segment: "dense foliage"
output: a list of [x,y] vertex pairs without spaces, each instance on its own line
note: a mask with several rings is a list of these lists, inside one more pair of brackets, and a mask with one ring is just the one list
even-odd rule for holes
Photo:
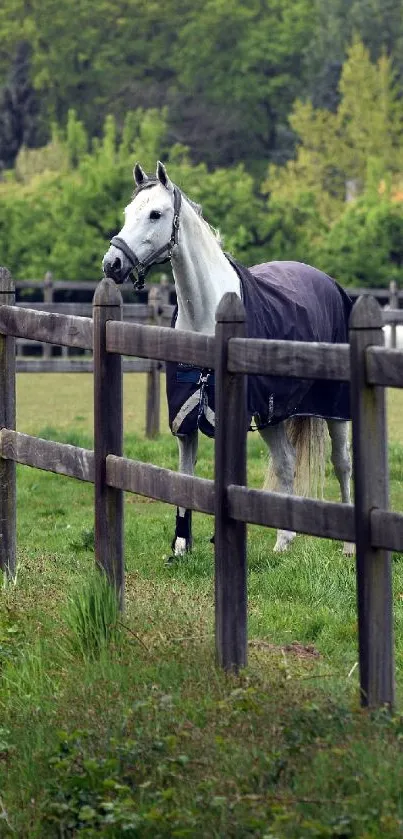
[[120,226],[121,212],[131,193],[131,171],[135,158],[152,170],[158,157],[169,163],[171,177],[204,207],[205,218],[221,230],[226,248],[248,264],[269,259],[298,259],[318,265],[345,283],[375,285],[402,278],[401,230],[403,223],[401,178],[403,118],[403,0],[335,0],[325,5],[318,0],[229,0],[147,2],[130,0],[123,4],[98,0],[96,8],[86,0],[56,3],[52,0],[4,0],[0,14],[0,163],[0,262],[9,266],[16,277],[43,276],[46,270],[67,278],[99,278],[101,258],[109,238]]

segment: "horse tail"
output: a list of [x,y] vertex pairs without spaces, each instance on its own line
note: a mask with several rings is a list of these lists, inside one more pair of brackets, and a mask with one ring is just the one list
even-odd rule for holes
[[[327,425],[324,419],[313,417],[294,417],[285,421],[285,427],[288,438],[295,451],[295,469],[294,494],[304,496],[323,497],[323,493],[325,473]],[[271,458],[268,470],[263,489],[276,491],[278,485]]]
[[325,473],[327,425],[325,419],[314,417],[295,417],[286,421],[286,428],[289,439],[296,450],[294,494],[302,496],[323,497]]

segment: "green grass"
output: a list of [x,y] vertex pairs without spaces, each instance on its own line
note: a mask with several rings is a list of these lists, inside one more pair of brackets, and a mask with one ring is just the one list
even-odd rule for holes
[[[69,599],[67,606],[66,615],[68,646],[73,655],[81,656],[85,661],[98,658],[114,644],[119,643],[120,625],[119,606],[115,591],[111,586],[105,574],[95,569],[93,574],[86,580],[84,585],[80,583]],[[90,546],[87,537],[83,542],[84,549]]]
[[[249,665],[239,678],[225,675],[214,664],[212,518],[194,515],[195,548],[192,555],[169,567],[165,563],[174,527],[174,511],[169,506],[128,494],[125,499],[126,612],[116,623],[93,584],[93,489],[90,485],[18,466],[18,578],[3,587],[0,611],[0,836],[37,837],[105,836],[110,837],[264,837],[274,839],[329,837],[380,839],[403,835],[403,805],[401,796],[403,719],[399,713],[366,714],[358,707],[357,632],[354,561],[343,557],[338,543],[300,536],[286,555],[273,554],[274,532],[251,526],[248,533],[249,593]],[[18,429],[86,446],[92,446],[92,397],[90,376],[18,376]],[[125,376],[125,454],[176,469],[176,441],[164,431],[156,442],[144,441],[144,376]],[[393,392],[389,404],[391,486],[394,508],[402,509],[403,446],[400,441],[401,394]],[[400,555],[394,555],[393,572],[398,700],[401,708],[403,652],[403,564]],[[266,456],[259,436],[251,435],[248,444],[249,484],[262,485]],[[212,442],[202,438],[197,474],[212,477]],[[329,473],[326,497],[337,498],[337,488]],[[115,628],[103,644],[105,626]]]

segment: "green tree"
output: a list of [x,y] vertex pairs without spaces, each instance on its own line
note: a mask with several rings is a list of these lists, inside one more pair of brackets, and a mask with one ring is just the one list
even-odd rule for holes
[[[147,171],[153,172],[161,149],[166,143],[166,120],[163,112],[139,110],[128,115],[119,140],[114,117],[107,117],[102,137],[94,140],[90,151],[86,151],[87,137],[73,111],[69,114],[67,130],[63,133],[54,129],[52,140],[41,150],[21,150],[13,176],[0,186],[2,213],[0,217],[0,236],[4,261],[18,278],[41,276],[47,270],[74,279],[99,279],[101,259],[110,238],[122,226],[122,211],[133,190],[131,172],[135,160],[139,160]],[[246,263],[261,261],[263,246],[266,254],[274,228],[268,226],[265,200],[256,190],[253,177],[246,172],[242,164],[232,168],[209,171],[205,163],[193,166],[185,149],[177,144],[166,154],[171,176],[186,193],[202,204],[205,216],[212,226],[221,228],[225,248]]]
[[375,65],[370,60],[368,51],[360,40],[355,40],[349,50],[347,60],[344,65],[340,81],[340,105],[335,113],[321,109],[315,109],[310,102],[296,101],[290,119],[291,126],[300,139],[295,160],[291,161],[284,167],[270,167],[266,187],[275,196],[286,196],[297,203],[299,194],[309,190],[316,198],[317,205],[325,221],[329,223],[337,218],[343,210],[347,182],[353,181],[358,192],[365,188],[369,160],[377,159],[380,178],[387,172],[394,173],[399,171],[402,163],[403,115],[403,106],[390,59],[383,55]]
[[316,248],[315,259],[319,266],[344,284],[372,287],[386,286],[394,278],[401,285],[403,278],[403,203],[391,201],[386,194],[381,200],[378,195],[367,193],[345,207],[345,211]]
[[[303,89],[304,48],[311,37],[313,28],[311,4],[309,0],[250,0],[241,3],[237,0],[208,0],[181,28],[174,54],[179,83],[188,95],[201,98],[205,104],[210,106],[224,123],[229,119],[230,128],[234,129],[234,113],[236,125],[238,150],[235,160],[250,160],[256,157],[260,159],[274,152],[283,157],[281,126],[285,126],[287,113],[294,99]],[[197,152],[198,159],[202,158],[204,138],[200,137],[200,148]]]
[[403,136],[403,110],[400,89],[397,84],[391,60],[384,55],[379,58],[376,64],[371,63],[368,50],[364,47],[361,41],[355,40],[349,52],[348,59],[344,65],[340,83],[341,100],[337,115],[336,129],[342,140],[342,165],[348,177],[358,179],[364,184],[368,160],[376,157],[384,171],[399,171],[402,161],[401,145]]
[[96,4],[87,0],[3,0],[0,16],[0,78],[4,78],[15,57],[21,38],[29,44],[32,51],[31,81],[40,98],[42,113],[48,120],[65,125],[68,111],[73,107],[84,124],[90,135],[101,134],[103,122],[107,113],[114,113],[120,131],[127,112],[141,106],[148,109],[155,106],[162,107],[175,72],[171,67],[172,46],[187,10],[191,8],[191,0],[167,0],[162,4],[152,0],[97,0]]
[[368,49],[372,61],[377,61],[383,53],[393,58],[393,63],[400,81],[403,77],[403,0],[334,0],[330,3],[324,3],[320,0],[313,0],[313,17],[315,24],[315,34],[307,54],[306,90],[315,107],[324,107],[335,111],[340,100],[338,86],[343,65],[346,60],[349,47],[354,37],[359,37]]
[[73,279],[99,279],[101,271],[100,264],[107,242],[121,225],[122,209],[131,196],[130,169],[137,154],[150,162],[158,157],[156,150],[166,129],[163,119],[157,112],[128,115],[123,134],[124,141],[118,142],[115,122],[112,116],[106,120],[102,138],[95,141],[90,152],[84,151],[87,140],[84,130],[72,112],[69,116],[67,130],[64,134],[55,130],[51,141],[45,149],[21,151],[12,178],[0,185],[0,196],[3,210],[0,220],[0,237],[4,264],[8,265],[17,278],[41,276],[47,270],[52,270],[58,276],[67,276]]
[[30,77],[31,48],[27,42],[20,41],[17,46],[15,55],[9,76],[0,96],[0,170],[12,166],[19,149],[23,144],[36,145],[40,137],[39,123],[38,119],[39,107],[38,97],[33,88]]

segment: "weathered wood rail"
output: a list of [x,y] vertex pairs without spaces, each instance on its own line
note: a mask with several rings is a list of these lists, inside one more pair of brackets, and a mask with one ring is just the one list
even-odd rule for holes
[[[355,304],[350,325],[350,345],[336,346],[277,341],[258,341],[245,338],[245,313],[238,297],[226,294],[217,310],[215,337],[122,321],[121,293],[111,280],[102,280],[94,294],[94,319],[19,309],[13,305],[13,283],[7,270],[0,270],[0,357],[0,566],[11,575],[15,568],[15,466],[16,462],[92,482],[95,486],[95,559],[115,585],[122,605],[124,588],[122,491],[134,492],[215,516],[215,559],[216,649],[218,661],[224,668],[236,670],[245,665],[247,653],[247,601],[246,522],[295,530],[316,536],[357,542],[357,595],[361,702],[369,707],[394,704],[394,679],[390,550],[403,551],[403,514],[388,511],[387,430],[385,420],[385,386],[403,387],[403,352],[383,348],[382,311],[373,297],[363,297]],[[351,381],[355,500],[352,506],[246,488],[246,374],[268,372],[272,375]],[[215,481],[181,475],[170,470],[122,457],[122,355],[159,360],[184,361],[216,370]],[[32,437],[15,431],[15,338],[23,335],[69,346],[92,347],[94,355],[94,401],[95,435],[94,451]]]

